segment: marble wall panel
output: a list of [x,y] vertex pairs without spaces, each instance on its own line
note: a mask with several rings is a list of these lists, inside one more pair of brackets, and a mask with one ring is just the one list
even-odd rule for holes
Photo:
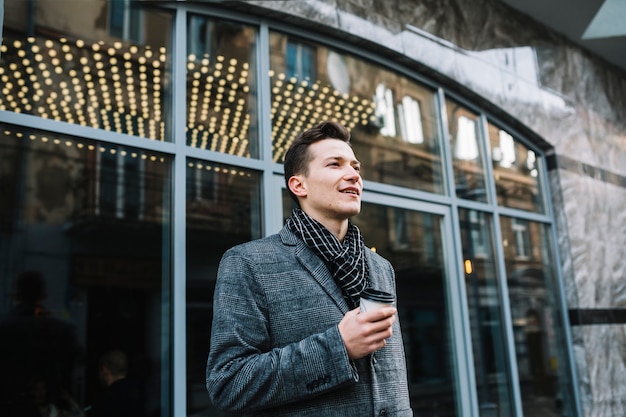
[[380,28],[384,28],[389,31],[397,34],[403,30],[403,25],[401,21],[397,19],[397,3],[393,1],[367,0],[337,0],[337,5],[342,14],[346,14],[357,18],[361,21],[366,20],[375,26]]
[[[291,1],[287,0],[283,1],[250,0],[242,3],[246,5],[261,7],[266,15],[268,11],[274,11],[278,13],[281,20],[289,22],[289,15],[297,19],[296,24],[303,19],[307,21],[312,21],[319,25],[334,27],[338,27],[337,8],[337,0]],[[269,13],[270,17],[273,14]]]
[[589,372],[589,364],[587,355],[587,351],[585,343],[585,338],[588,332],[587,329],[580,326],[572,328],[571,335],[573,346],[572,345],[573,359],[577,369],[578,387],[579,385],[578,393],[580,401],[580,405],[583,416],[591,416],[591,411],[593,407],[593,395],[591,387],[591,380]]
[[338,13],[339,25],[340,29],[358,37],[365,39],[378,39],[385,47],[396,51],[401,49],[401,38],[398,31],[393,27],[373,25],[370,23],[364,26],[362,17],[343,11]]
[[456,47],[450,43],[446,43],[439,39],[432,36],[418,28],[408,25],[406,29],[399,34],[401,41],[401,48],[400,52],[405,56],[416,62],[422,63],[427,68],[435,68],[433,65],[437,64],[438,72],[442,74],[453,74],[457,64],[457,60],[458,52]]
[[626,200],[626,189],[617,185],[610,184],[576,172],[560,171],[560,179],[565,215],[568,223],[567,232],[577,293],[578,308],[616,308],[625,306],[623,302],[626,298],[624,280],[626,276],[626,266],[624,262],[626,255],[626,212],[624,204]]
[[617,115],[617,109],[611,109],[609,111],[602,113],[589,109],[588,124],[589,129],[588,134],[593,145],[593,157],[590,162],[593,166],[616,173],[622,176],[626,176],[626,120],[622,119],[616,119]]
[[[576,284],[574,267],[571,255],[571,244],[569,235],[569,231],[568,219],[564,210],[555,210],[555,226],[557,233],[557,241],[558,251],[560,255],[561,270],[566,302],[570,309],[580,308],[578,296],[578,289]],[[549,174],[552,205],[555,207],[562,207],[565,205],[564,200],[564,191],[561,184],[560,172],[553,170]]]
[[585,411],[585,416],[594,417],[610,417],[623,416],[626,409],[626,350],[620,347],[626,346],[626,325],[595,325],[584,327],[581,331],[583,335],[585,350],[585,356],[584,360],[588,367],[591,397],[583,397],[583,404]]

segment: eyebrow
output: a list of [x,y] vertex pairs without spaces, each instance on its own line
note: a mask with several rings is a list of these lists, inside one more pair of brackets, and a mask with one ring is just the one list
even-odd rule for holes
[[361,166],[361,162],[359,160],[355,159],[349,159],[342,156],[330,156],[326,158],[325,157],[324,161],[334,160],[349,161],[351,165],[357,165]]
[[343,156],[336,155],[330,156],[329,156],[323,159],[327,161],[331,159],[336,159],[344,161],[350,161],[351,164],[358,164],[360,165],[361,163],[362,162],[357,159],[350,159]]

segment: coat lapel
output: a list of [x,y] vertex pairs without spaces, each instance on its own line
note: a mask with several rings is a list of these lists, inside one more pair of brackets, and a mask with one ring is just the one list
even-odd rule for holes
[[283,244],[293,247],[294,255],[302,265],[320,285],[329,296],[344,314],[348,312],[349,308],[338,285],[337,285],[324,262],[300,239],[288,229],[285,227],[279,232]]

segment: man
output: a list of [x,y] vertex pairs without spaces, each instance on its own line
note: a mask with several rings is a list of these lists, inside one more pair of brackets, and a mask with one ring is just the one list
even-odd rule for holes
[[360,294],[366,286],[395,294],[394,272],[389,262],[366,248],[358,229],[348,219],[360,212],[363,182],[360,173],[360,165],[349,144],[350,135],[346,128],[332,121],[315,126],[298,137],[287,152],[284,165],[287,188],[299,205],[278,234],[234,247],[225,253],[220,264],[214,298],[214,312],[210,351],[207,366],[207,388],[213,404],[220,409],[252,416],[335,416],[339,417],[396,416],[412,416],[409,400],[404,352],[395,307],[389,307],[361,313],[358,306]]
[[26,270],[18,274],[14,284],[13,307],[6,318],[0,319],[0,373],[0,409],[3,415],[18,417],[27,416],[44,404],[54,405],[58,408],[70,404],[66,400],[71,389],[75,364],[80,352],[74,325],[58,318],[46,307],[47,289],[46,279],[39,270]]
[[99,360],[99,379],[106,388],[102,396],[90,412],[88,416],[101,417],[139,417],[143,415],[143,401],[140,387],[133,381],[127,377],[128,369],[128,357],[124,352],[117,350],[112,350],[102,355]]

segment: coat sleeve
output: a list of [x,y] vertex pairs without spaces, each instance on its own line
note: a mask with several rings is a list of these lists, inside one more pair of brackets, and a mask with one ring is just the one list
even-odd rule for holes
[[231,250],[223,256],[219,267],[214,299],[211,343],[206,373],[206,385],[211,401],[218,409],[226,411],[247,411],[269,408],[305,399],[358,379],[356,372],[349,359],[337,326],[333,326],[324,331],[283,346],[273,346],[269,331],[268,302],[263,286],[256,280],[258,264]]

